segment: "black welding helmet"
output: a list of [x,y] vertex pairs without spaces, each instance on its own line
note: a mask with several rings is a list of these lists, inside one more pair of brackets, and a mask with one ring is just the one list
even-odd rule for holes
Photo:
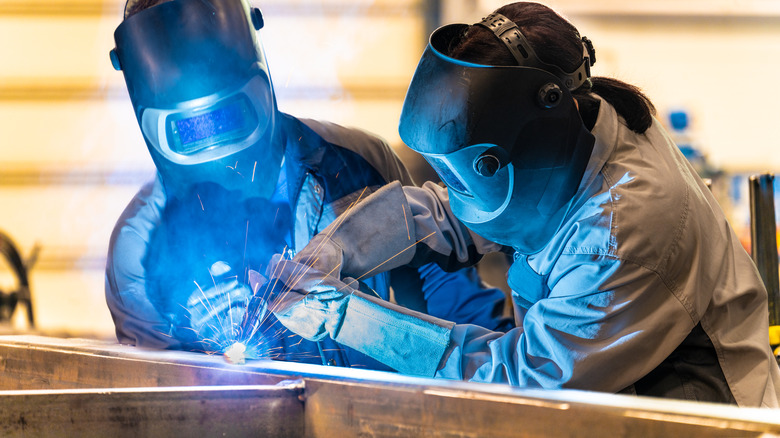
[[[442,27],[433,32],[413,77],[404,102],[399,127],[400,136],[407,145],[425,157],[448,187],[451,210],[466,226],[487,239],[510,246],[523,253],[538,252],[559,228],[579,185],[593,148],[594,138],[584,126],[570,92],[584,82],[589,74],[590,62],[586,57],[579,69],[569,75],[538,60],[524,38],[518,66],[490,66],[461,61],[448,56],[448,49],[463,37],[469,25],[455,24]],[[498,34],[512,32],[518,45],[517,35],[522,36],[514,23],[503,17],[491,15],[481,23]]]
[[284,150],[274,139],[276,103],[264,53],[256,32],[264,25],[260,10],[249,6],[245,0],[171,0],[143,10],[126,18],[114,32],[116,47],[111,52],[111,60],[115,68],[123,71],[130,97],[146,143],[169,194],[181,193],[196,183],[216,183],[228,190],[238,190],[246,196],[270,197],[275,186]]

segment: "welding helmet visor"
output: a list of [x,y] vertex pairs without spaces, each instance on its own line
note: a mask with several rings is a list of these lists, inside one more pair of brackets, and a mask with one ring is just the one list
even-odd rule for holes
[[[200,183],[216,183],[229,190],[240,190],[254,196],[270,197],[276,182],[274,175],[278,175],[283,149],[273,141],[276,107],[274,93],[263,50],[255,31],[263,26],[259,9],[250,9],[245,0],[172,0],[143,10],[125,19],[114,32],[116,47],[110,55],[115,67],[122,70],[137,118],[148,147],[168,191],[176,193]],[[264,178],[252,178],[258,167],[262,170]]]
[[557,76],[539,68],[523,66],[490,66],[461,61],[447,56],[448,50],[466,31],[469,25],[455,24],[441,27],[433,33],[420,61],[405,98],[399,126],[400,136],[407,145],[424,156],[448,187],[450,203],[454,214],[468,227],[484,237],[526,253],[538,252],[559,228],[581,181],[595,141],[584,126],[569,91]]

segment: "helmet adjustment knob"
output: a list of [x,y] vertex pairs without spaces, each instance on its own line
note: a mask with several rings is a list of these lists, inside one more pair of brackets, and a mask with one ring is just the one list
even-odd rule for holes
[[547,83],[540,88],[538,94],[538,101],[540,105],[544,108],[549,109],[555,108],[560,102],[563,96],[563,93],[561,89],[557,84],[553,83]]

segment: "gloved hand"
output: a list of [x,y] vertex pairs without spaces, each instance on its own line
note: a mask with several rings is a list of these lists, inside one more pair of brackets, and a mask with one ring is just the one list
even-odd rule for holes
[[[304,264],[289,260],[284,260],[277,254],[270,263],[275,278],[265,285],[252,284],[252,288],[268,288],[264,293],[267,298],[268,308],[285,327],[304,338],[313,341],[318,341],[329,335],[334,340],[340,328],[349,297],[355,290],[346,283],[357,284],[354,280],[348,278],[341,281]],[[250,274],[250,283],[255,278]]]
[[363,293],[355,289],[357,282],[349,277],[341,281],[294,260],[283,260],[276,255],[269,268],[271,279],[266,287],[270,288],[268,308],[286,328],[307,339],[317,341],[328,335],[338,343],[351,347],[403,373],[432,377],[436,371],[450,341],[450,334],[453,324],[421,313],[409,310]]
[[210,349],[216,350],[237,336],[239,326],[244,316],[249,300],[252,295],[248,285],[238,281],[238,277],[227,263],[218,260],[208,269],[213,280],[210,285],[196,284],[193,291],[182,305],[185,319],[189,321],[189,327],[197,337],[196,341],[201,342]]

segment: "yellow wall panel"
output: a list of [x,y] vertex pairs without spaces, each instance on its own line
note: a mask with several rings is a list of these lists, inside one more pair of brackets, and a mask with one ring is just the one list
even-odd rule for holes
[[105,303],[104,286],[104,278],[101,271],[83,270],[75,270],[62,272],[46,271],[37,271],[33,269],[31,277],[32,299],[37,331],[63,336],[94,337],[115,340],[113,322]]
[[104,186],[93,185],[79,186],[62,185],[58,186],[32,186],[16,187],[0,186],[0,208],[3,213],[0,217],[0,229],[4,229],[21,246],[29,248],[36,242],[45,247],[74,247],[83,248],[82,252],[94,254],[105,254],[109,235],[116,220],[133,195],[141,184],[131,184],[123,186],[108,185]]
[[[391,16],[303,18],[284,17],[268,17],[266,27],[260,32],[267,53],[272,74],[277,87],[299,86],[309,84],[343,85],[358,84],[369,85],[380,88],[387,84],[396,85],[401,82],[406,87],[419,59],[426,39],[421,18]],[[304,32],[291,30],[303,28]]]
[[0,78],[25,78],[78,77],[84,76],[97,77],[111,68],[108,52],[113,45],[113,30],[117,25],[110,26],[109,21],[90,17],[72,17],[65,19],[56,17],[0,16],[0,41],[4,42],[0,47],[0,59],[4,60],[0,69]]
[[7,167],[9,162],[24,163],[36,162],[40,165],[56,165],[64,167],[83,166],[93,163],[121,168],[144,166],[152,166],[147,150],[128,99],[118,99],[112,101],[14,102],[0,101],[0,130],[3,134],[1,146],[0,166]]
[[662,20],[593,18],[579,20],[581,30],[592,39],[596,47],[598,61],[592,70],[595,75],[613,76],[642,87],[657,106],[659,119],[665,120],[672,109],[685,108],[690,112],[692,133],[715,164],[731,171],[780,170],[780,151],[777,147],[776,125],[780,119],[780,88],[771,85],[774,72],[780,70],[780,20],[704,20],[694,19]]

